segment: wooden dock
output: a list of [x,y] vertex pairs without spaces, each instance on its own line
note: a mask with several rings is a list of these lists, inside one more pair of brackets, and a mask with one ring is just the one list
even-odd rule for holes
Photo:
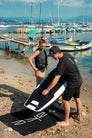
[[1,44],[3,42],[8,42],[8,40],[0,40]]
[[36,43],[28,41],[27,39],[17,38],[10,37],[6,36],[3,35],[2,37],[0,34],[0,40],[1,38],[0,43],[5,42],[5,49],[11,51],[12,51],[9,45],[9,42],[13,42],[17,44],[17,47],[20,52],[20,46],[23,46],[23,52],[25,56],[25,47],[28,46],[32,46],[36,44]]
[[28,46],[32,44],[36,44],[35,43],[25,40],[17,38],[10,37],[6,36],[1,36],[0,34],[0,39],[4,39],[2,40],[0,40],[0,42],[12,42],[20,44],[24,46]]

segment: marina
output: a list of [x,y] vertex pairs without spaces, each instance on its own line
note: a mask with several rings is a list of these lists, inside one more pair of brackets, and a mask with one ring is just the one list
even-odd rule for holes
[[[0,3],[0,138],[20,138],[24,137],[27,138],[31,137],[38,138],[90,138],[92,137],[92,70],[92,1],[84,0],[80,1],[72,0],[70,1],[64,0],[9,0],[5,1],[1,0]],[[65,88],[67,90],[65,94]],[[82,86],[79,88],[80,84]],[[74,114],[76,116],[71,116]]]

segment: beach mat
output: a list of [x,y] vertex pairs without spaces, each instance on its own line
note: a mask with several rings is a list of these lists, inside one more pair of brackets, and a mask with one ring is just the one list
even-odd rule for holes
[[14,130],[18,132],[22,135],[24,136],[35,132],[38,131],[40,131],[48,128],[56,124],[57,121],[61,121],[64,120],[64,115],[62,111],[63,111],[62,109],[60,113],[60,111],[56,106],[55,108],[54,104],[48,108],[47,109],[43,111],[38,113],[36,112],[34,112],[28,109],[26,109],[22,111],[17,112],[8,114],[1,116],[0,117],[0,121],[2,122],[9,127],[10,127]]

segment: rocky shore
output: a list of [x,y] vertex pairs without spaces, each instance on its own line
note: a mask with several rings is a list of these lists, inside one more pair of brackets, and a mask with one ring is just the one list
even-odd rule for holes
[[15,30],[14,29],[13,33],[26,33],[31,30],[28,28],[19,28]]
[[[82,121],[80,124],[78,121],[74,120],[70,117],[70,125],[67,127],[60,127],[55,125],[47,129],[35,132],[36,133],[29,134],[25,136],[23,136],[12,128],[8,126],[1,122],[0,123],[0,137],[3,138],[23,138],[21,137],[30,138],[32,137],[37,138],[91,138],[92,136],[92,93],[92,85],[88,84],[85,80],[81,88],[81,98],[83,106],[82,109]],[[7,74],[4,68],[0,68],[0,116],[4,115],[8,113],[19,111],[25,109],[24,105],[23,105],[29,94],[33,91],[35,87],[34,83],[30,80],[28,81],[21,77],[16,75],[17,76],[13,76],[9,74]],[[71,107],[75,107],[75,103],[73,99],[70,102]],[[32,77],[34,77],[33,75]]]

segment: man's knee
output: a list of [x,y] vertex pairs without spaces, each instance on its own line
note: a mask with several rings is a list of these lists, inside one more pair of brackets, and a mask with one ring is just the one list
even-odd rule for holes
[[80,98],[74,98],[76,102],[80,102]]
[[69,103],[69,101],[63,100],[62,99],[63,104],[65,104]]

